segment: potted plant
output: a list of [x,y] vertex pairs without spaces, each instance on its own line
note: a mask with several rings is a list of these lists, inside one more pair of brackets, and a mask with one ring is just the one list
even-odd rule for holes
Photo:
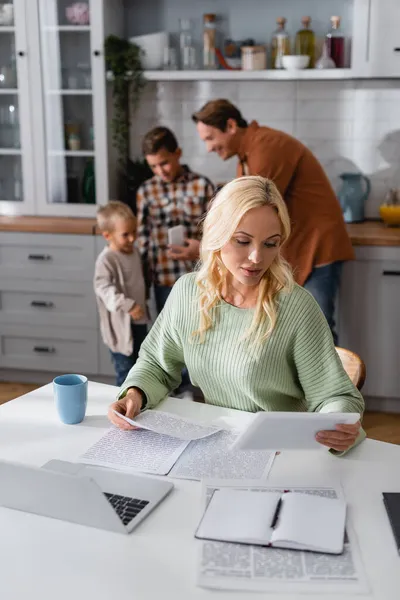
[[130,119],[139,106],[140,98],[145,85],[142,63],[142,51],[139,46],[115,35],[110,35],[105,40],[105,59],[107,71],[112,74],[113,96],[113,113],[111,125],[113,144],[117,152],[119,177],[119,195],[122,200],[135,207],[135,198],[137,189],[144,179],[148,177],[150,169],[145,161],[130,161]]

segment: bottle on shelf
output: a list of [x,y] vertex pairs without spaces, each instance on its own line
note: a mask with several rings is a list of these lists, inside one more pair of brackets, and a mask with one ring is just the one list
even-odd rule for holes
[[331,20],[331,29],[326,36],[327,47],[329,56],[334,62],[337,68],[343,68],[345,65],[345,39],[340,30],[340,17],[336,16],[332,16],[330,20]]
[[203,65],[205,69],[217,69],[216,50],[216,15],[209,13],[203,15]]
[[315,35],[310,27],[311,23],[311,17],[303,17],[301,21],[303,26],[296,34],[295,41],[295,55],[306,55],[310,57],[308,68],[314,68],[315,64]]
[[286,19],[283,17],[279,17],[276,21],[278,26],[273,34],[271,44],[271,67],[274,69],[283,69],[282,60],[282,56],[290,54],[290,41],[288,33],[285,30]]
[[13,201],[22,201],[22,178],[21,161],[16,159],[13,170]]
[[192,23],[190,19],[183,18],[185,19],[179,19],[180,29],[179,39],[180,53],[180,65],[181,69],[186,70],[192,70],[197,68],[196,59],[196,51],[195,47],[193,43],[192,28]]
[[316,61],[315,66],[316,69],[329,69],[336,68],[335,62],[332,59],[329,54],[328,44],[328,40],[326,38],[323,43],[322,50],[322,52],[320,58]]

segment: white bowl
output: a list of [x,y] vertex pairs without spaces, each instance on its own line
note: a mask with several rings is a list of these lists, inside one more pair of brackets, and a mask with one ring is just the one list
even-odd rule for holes
[[14,7],[12,3],[1,3],[0,6],[0,25],[4,26],[8,26],[13,25],[14,19]]
[[295,70],[304,69],[308,67],[311,58],[307,55],[283,55],[282,58],[282,64],[285,69],[290,70]]
[[141,47],[144,52],[142,59],[142,65],[144,69],[160,69],[163,67],[164,51],[165,47],[168,46],[168,36],[167,32],[158,32],[151,34],[131,37],[129,41]]

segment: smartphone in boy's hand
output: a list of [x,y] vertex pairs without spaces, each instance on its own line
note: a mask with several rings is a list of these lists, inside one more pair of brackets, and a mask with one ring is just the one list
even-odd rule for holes
[[185,244],[185,229],[183,225],[179,225],[168,229],[168,241],[169,245],[184,246]]

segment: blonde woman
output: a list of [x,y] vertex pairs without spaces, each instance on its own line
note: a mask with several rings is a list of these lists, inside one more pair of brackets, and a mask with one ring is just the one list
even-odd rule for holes
[[[152,408],[179,385],[183,364],[187,366],[192,383],[201,389],[207,403],[248,411],[336,411],[364,413],[363,398],[348,377],[335,350],[332,335],[326,320],[316,302],[310,294],[294,282],[290,268],[280,254],[290,232],[290,223],[286,206],[274,184],[263,177],[251,176],[236,179],[225,185],[215,198],[204,221],[198,272],[182,276],[175,285],[165,306],[142,346],[139,358],[122,386],[118,401],[110,406],[109,419],[121,429],[131,429],[130,425],[116,416],[113,409],[132,418],[145,407]],[[339,452],[346,451],[365,435],[358,424],[341,426],[337,431],[320,432],[317,437],[319,442]]]

